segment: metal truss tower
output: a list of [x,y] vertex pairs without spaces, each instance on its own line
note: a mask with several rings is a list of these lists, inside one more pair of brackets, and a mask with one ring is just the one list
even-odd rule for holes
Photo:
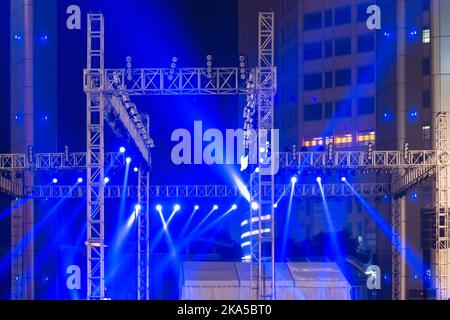
[[138,191],[138,198],[139,206],[136,210],[138,227],[137,258],[137,300],[149,300],[150,296],[150,256],[149,219],[149,210],[150,174],[146,168],[139,168]]
[[[275,172],[277,154],[274,130],[274,98],[276,91],[276,70],[274,66],[274,12],[260,12],[259,19],[258,36],[259,40],[258,63],[256,70],[256,95],[257,103],[256,108],[258,124],[258,160],[259,166],[255,172],[251,173],[250,193],[252,198],[250,209],[250,260],[251,288],[250,293],[251,299],[266,300],[275,299],[275,253],[274,234]],[[264,193],[268,186],[270,191]]]
[[105,259],[104,255],[105,251],[104,218],[104,165],[105,161],[104,138],[105,97],[103,91],[105,82],[103,77],[104,73],[104,19],[102,14],[88,14],[87,64],[87,68],[89,76],[88,83],[89,88],[86,93],[87,99],[87,152],[86,156],[87,176],[87,239],[86,243],[87,251],[87,293],[88,299],[97,300],[101,300],[105,298]]
[[435,209],[435,224],[436,228],[435,243],[435,261],[434,274],[436,290],[436,298],[439,300],[447,300],[449,296],[448,288],[449,284],[449,238],[450,234],[449,229],[449,215],[450,195],[449,191],[450,175],[450,159],[448,137],[449,123],[448,114],[440,113],[436,117],[436,134],[435,138],[436,142],[437,159],[436,178]]

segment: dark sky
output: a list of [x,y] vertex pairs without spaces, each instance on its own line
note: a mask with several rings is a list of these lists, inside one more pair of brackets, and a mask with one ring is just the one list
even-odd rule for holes
[[[90,11],[103,13],[105,17],[106,31],[105,39],[106,55],[106,68],[124,68],[126,55],[132,56],[134,67],[168,67],[172,56],[179,57],[178,67],[204,67],[206,54],[213,54],[215,66],[237,66],[238,54],[237,13],[237,0],[194,0],[186,1],[180,0],[84,1],[64,0],[58,2],[59,6],[58,65],[59,133],[59,148],[69,145],[72,150],[85,150],[85,96],[82,90],[81,74],[86,64],[86,14]],[[154,183],[181,183],[190,184],[209,183],[213,180],[223,183],[229,182],[223,174],[223,167],[217,166],[201,169],[202,174],[198,174],[197,168],[190,166],[175,167],[171,165],[170,156],[171,149],[175,144],[170,141],[171,132],[177,128],[185,128],[192,132],[193,120],[203,120],[205,128],[212,127],[221,129],[232,128],[239,128],[238,99],[234,97],[145,97],[134,99],[140,111],[149,113],[151,118],[151,133],[157,146],[153,153],[154,162],[152,175]],[[83,17],[83,31],[70,31],[64,27],[66,18],[65,9],[70,4],[80,4]],[[116,150],[119,146],[116,139],[110,138],[106,143],[108,150]]]

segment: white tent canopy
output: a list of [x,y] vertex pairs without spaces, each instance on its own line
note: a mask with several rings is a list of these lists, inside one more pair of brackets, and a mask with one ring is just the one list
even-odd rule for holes
[[[275,272],[276,298],[280,300],[302,300],[306,299],[319,300],[335,300],[350,299],[350,285],[335,262],[303,262],[301,263],[275,263]],[[250,300],[250,264],[239,262],[184,262],[182,266],[181,291],[181,299],[186,300]],[[270,272],[269,264],[266,272]]]

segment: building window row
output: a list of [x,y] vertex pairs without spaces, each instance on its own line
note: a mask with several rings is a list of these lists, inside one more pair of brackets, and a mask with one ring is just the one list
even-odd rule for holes
[[[329,40],[322,42],[317,42],[307,43],[303,45],[303,60],[307,61],[336,56],[350,55],[352,52],[352,40],[349,36],[345,38],[340,38],[333,41]],[[374,33],[367,33],[369,34],[364,34],[357,37],[357,52],[360,53],[372,52],[375,48],[375,37]]]
[[[352,116],[352,102],[349,98],[344,100],[336,101],[333,109],[333,104],[332,102],[308,104],[304,105],[304,121],[315,121],[324,119],[339,118],[344,118]],[[375,97],[359,97],[357,100],[357,115],[359,116],[370,115],[375,113]]]
[[[338,26],[344,25],[352,23],[352,8],[350,5],[336,8],[333,10],[318,11],[310,13],[305,14],[303,17],[303,30],[312,30],[319,29],[323,27],[327,27]],[[357,21],[360,22],[366,21],[369,17],[369,14],[367,14],[367,9],[372,3],[367,3],[365,4],[361,4],[357,6]]]
[[[334,79],[333,76],[333,72],[329,71],[322,73],[321,72],[304,74],[303,79],[303,90],[306,91],[319,90],[323,88],[328,88],[344,86],[349,86],[353,83],[352,78],[352,69],[348,68],[344,69],[334,70]],[[357,68],[357,84],[364,84],[373,83],[375,79],[375,70],[373,65],[365,65]]]
[[[334,136],[316,137],[303,139],[303,147],[308,148],[317,148],[324,147],[328,145],[332,142],[336,148],[351,148],[354,144],[354,136],[350,133],[346,133],[342,134],[335,134]],[[370,143],[375,143],[376,137],[375,131],[364,131],[356,133],[356,146],[366,146]]]

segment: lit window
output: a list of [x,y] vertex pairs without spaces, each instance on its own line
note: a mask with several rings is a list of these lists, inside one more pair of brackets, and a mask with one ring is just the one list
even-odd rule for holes
[[334,143],[337,149],[338,148],[347,148],[352,146],[353,138],[351,134],[345,134],[341,135],[336,135],[334,138]]
[[370,143],[374,143],[376,138],[376,135],[374,131],[366,131],[364,132],[359,132],[358,134],[357,141],[358,145],[363,146],[365,146],[369,144]]
[[423,139],[424,141],[428,141],[431,140],[431,127],[428,125],[426,125],[422,127],[423,135]]
[[424,30],[423,28],[422,35],[422,42],[425,43],[430,43],[430,30],[429,28],[425,28]]

